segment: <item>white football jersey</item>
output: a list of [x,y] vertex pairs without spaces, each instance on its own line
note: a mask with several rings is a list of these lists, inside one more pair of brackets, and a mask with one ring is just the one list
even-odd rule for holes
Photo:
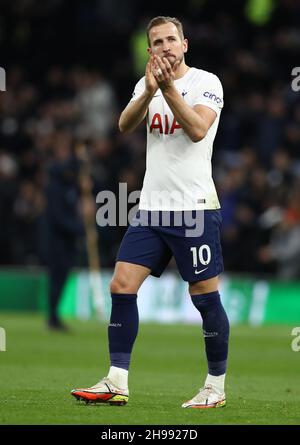
[[[204,139],[195,143],[185,133],[174,117],[172,112],[164,98],[160,89],[155,94],[149,106],[147,117],[147,143],[146,170],[141,193],[139,208],[145,210],[191,210],[214,209],[220,208],[220,206],[212,176],[211,160],[214,140],[218,126],[221,110],[223,106],[223,91],[221,83],[217,76],[209,72],[191,67],[183,77],[174,81],[175,86],[187,104],[192,107],[198,104],[204,105],[215,111],[217,116],[214,122],[208,131]],[[131,102],[135,100],[145,91],[145,76],[136,84]]]

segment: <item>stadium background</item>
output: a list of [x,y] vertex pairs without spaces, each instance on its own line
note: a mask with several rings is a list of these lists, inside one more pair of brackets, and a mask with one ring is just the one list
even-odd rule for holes
[[[276,347],[282,344],[281,353],[295,373],[299,366],[296,353],[291,350],[291,328],[300,324],[300,93],[292,89],[292,69],[299,65],[300,43],[300,3],[296,0],[227,1],[224,5],[214,0],[192,0],[170,7],[167,2],[110,1],[16,0],[12,2],[2,0],[0,23],[0,64],[6,71],[6,92],[0,92],[0,292],[1,326],[6,329],[8,346],[15,340],[11,361],[15,370],[20,365],[15,355],[21,349],[23,332],[33,339],[40,334],[45,341],[39,348],[47,348],[51,343],[43,321],[48,299],[47,244],[45,240],[45,222],[47,218],[47,188],[51,179],[50,166],[63,160],[82,142],[87,143],[92,169],[93,195],[106,189],[118,193],[118,183],[127,182],[128,192],[140,189],[145,167],[145,131],[143,127],[131,135],[120,134],[117,128],[118,115],[129,99],[138,78],[142,75],[147,58],[144,28],[150,18],[160,14],[177,16],[182,20],[190,48],[186,58],[188,64],[214,72],[220,77],[224,88],[225,104],[214,146],[213,173],[222,208],[223,220],[222,244],[226,272],[221,282],[222,297],[232,323],[237,325],[235,333],[254,342],[261,341],[269,352],[265,371],[272,373],[277,362]],[[61,301],[60,312],[78,334],[76,338],[85,349],[102,328],[103,346],[105,341],[104,327],[95,320],[95,309],[87,273],[88,266],[85,235],[77,235],[73,257],[75,267],[69,275]],[[177,322],[196,322],[197,316],[189,306],[185,287],[171,264],[163,279],[150,279],[141,292],[139,304],[142,321]],[[103,268],[104,316],[109,316],[108,286],[117,250],[126,227],[100,227],[95,225],[99,235],[98,247]],[[36,411],[33,417],[3,415],[2,423],[60,423],[48,417],[39,417]],[[149,340],[155,331],[160,342],[171,326],[149,324]],[[297,419],[287,411],[274,419],[295,423]],[[242,358],[254,362],[263,354],[253,347],[252,356]],[[78,219],[82,217],[83,199],[78,197]],[[1,356],[1,361],[10,360],[10,345]],[[72,339],[59,340],[70,350]],[[89,346],[84,356],[91,361]],[[73,422],[67,415],[63,423]],[[299,391],[292,396],[299,401]],[[79,414],[75,422],[83,421]],[[58,352],[55,360],[62,359]],[[248,368],[242,363],[241,371]]]

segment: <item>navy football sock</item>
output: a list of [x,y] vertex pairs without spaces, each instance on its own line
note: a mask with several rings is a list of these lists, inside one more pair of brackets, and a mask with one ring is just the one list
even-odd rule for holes
[[110,322],[108,329],[109,348],[110,356],[110,365],[128,370],[129,369],[131,353],[138,331],[139,320],[137,302],[137,294],[111,294],[112,302],[112,306]]
[[197,308],[201,315],[203,320],[203,333],[205,340],[206,355],[208,362],[208,371],[210,375],[216,376],[225,374],[226,370],[228,351],[229,327],[229,322],[225,311],[221,302],[219,292],[216,291],[205,294],[197,295],[192,295],[191,298],[194,305]]

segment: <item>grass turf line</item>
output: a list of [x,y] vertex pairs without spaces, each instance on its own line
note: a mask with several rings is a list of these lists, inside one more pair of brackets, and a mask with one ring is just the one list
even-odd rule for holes
[[75,321],[69,322],[71,334],[50,333],[45,327],[43,318],[37,314],[1,314],[0,325],[6,329],[8,351],[0,353],[0,378],[1,386],[0,409],[0,424],[29,424],[134,425],[172,425],[281,424],[300,424],[300,390],[299,386],[300,354],[291,350],[291,326],[275,326],[259,327],[239,326],[231,328],[229,367],[226,383],[227,407],[220,409],[202,410],[182,409],[181,404],[196,394],[203,382],[207,372],[201,326],[141,324],[133,353],[130,374],[130,396],[128,405],[121,407],[112,407],[108,405],[87,405],[78,403],[70,394],[71,388],[91,386],[108,372],[107,326],[96,321],[83,322]]

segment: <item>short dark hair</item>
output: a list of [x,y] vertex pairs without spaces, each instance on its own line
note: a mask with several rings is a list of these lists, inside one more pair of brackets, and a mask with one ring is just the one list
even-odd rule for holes
[[155,26],[157,26],[168,23],[173,23],[177,28],[179,34],[182,40],[184,39],[183,28],[182,24],[176,17],[162,16],[158,16],[152,19],[151,19],[147,26],[147,34],[148,44],[150,47],[150,42],[149,33],[151,29]]

